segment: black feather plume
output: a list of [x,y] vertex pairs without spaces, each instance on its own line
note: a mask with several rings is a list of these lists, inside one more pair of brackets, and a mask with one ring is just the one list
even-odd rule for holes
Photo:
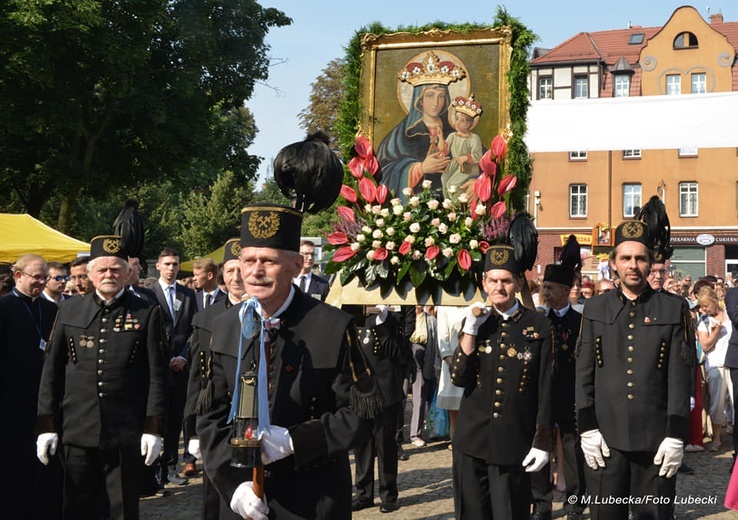
[[138,200],[134,199],[128,199],[125,203],[123,208],[116,218],[113,224],[113,232],[117,235],[121,236],[121,248],[131,257],[140,257],[143,251],[145,233],[142,216],[138,210],[139,204]]
[[516,214],[510,223],[508,231],[508,242],[514,249],[515,260],[524,271],[530,270],[534,266],[538,251],[538,233],[531,215],[525,211],[521,211]]
[[316,213],[331,206],[338,196],[343,182],[343,166],[338,158],[329,147],[330,138],[325,132],[319,131],[309,135],[304,141],[291,144],[281,149],[274,161],[274,178],[282,193],[287,197],[295,200],[295,208],[303,212]]
[[641,220],[647,224],[649,236],[651,241],[654,258],[657,262],[663,262],[671,257],[673,253],[673,248],[670,244],[670,224],[665,206],[658,196],[654,195],[649,200],[639,211],[636,216],[636,220]]
[[560,263],[574,272],[580,272],[582,267],[581,256],[581,247],[576,238],[572,233],[568,238],[566,243],[560,253]]

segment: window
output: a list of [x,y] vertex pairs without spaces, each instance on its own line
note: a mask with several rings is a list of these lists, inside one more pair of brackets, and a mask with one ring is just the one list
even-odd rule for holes
[[588,98],[588,79],[586,76],[574,77],[574,98]]
[[666,75],[666,95],[677,95],[681,94],[681,76],[677,74]]
[[694,94],[704,94],[707,92],[706,83],[706,73],[693,73],[692,76],[692,81],[691,92]]
[[697,48],[699,46],[697,37],[691,32],[686,31],[679,34],[675,39],[673,44],[673,48],[676,49]]
[[539,79],[539,99],[552,99],[552,77],[543,77]]
[[574,161],[586,161],[587,159],[587,151],[572,151],[570,152],[569,153],[569,160]]
[[623,150],[622,154],[622,158],[625,159],[640,159],[641,157],[641,149],[632,149],[628,150]]
[[681,157],[694,157],[698,156],[698,148],[696,147],[685,147],[683,148],[679,148],[678,153],[680,158]]
[[623,184],[623,217],[635,217],[636,209],[641,207],[641,184]]
[[629,97],[630,79],[629,75],[625,74],[616,74],[614,82],[614,97]]
[[570,186],[570,218],[581,217],[587,217],[587,184],[574,184]]
[[644,33],[635,33],[630,35],[629,44],[630,45],[638,45],[642,43],[644,39]]
[[698,217],[698,186],[697,182],[679,182],[680,208],[680,217]]

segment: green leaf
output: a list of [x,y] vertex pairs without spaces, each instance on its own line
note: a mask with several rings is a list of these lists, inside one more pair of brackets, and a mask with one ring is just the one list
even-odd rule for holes
[[426,277],[426,272],[425,263],[422,261],[414,261],[410,270],[409,271],[411,281],[413,285],[417,288],[422,284]]
[[389,264],[388,260],[383,260],[381,263],[377,264],[375,270],[378,277],[382,279],[387,279],[390,273]]
[[401,265],[399,270],[398,271],[396,280],[398,283],[402,281],[409,270],[413,262],[406,260]]
[[471,258],[473,262],[478,262],[482,260],[482,255],[481,251],[477,250],[471,250],[473,251],[469,251],[470,255]]
[[450,276],[457,264],[457,259],[454,257],[448,264],[445,269],[444,275],[444,279],[449,279]]
[[355,276],[355,273],[347,270],[342,270],[340,275],[341,285],[344,286],[348,284]]
[[371,285],[375,283],[376,279],[376,267],[373,263],[372,265],[368,266],[366,270],[364,271],[365,275],[366,285]]

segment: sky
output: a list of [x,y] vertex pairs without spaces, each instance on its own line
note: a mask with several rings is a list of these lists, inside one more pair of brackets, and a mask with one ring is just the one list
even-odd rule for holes
[[331,60],[345,56],[345,48],[357,30],[377,21],[387,28],[424,25],[438,20],[449,23],[473,22],[492,25],[498,4],[504,8],[540,37],[535,46],[552,48],[578,33],[627,28],[628,24],[650,27],[664,25],[675,9],[683,5],[693,5],[706,20],[709,13],[722,13],[725,21],[738,21],[738,8],[726,0],[724,4],[688,4],[684,1],[660,0],[620,0],[616,2],[598,2],[590,0],[514,0],[499,4],[489,0],[467,0],[459,4],[434,0],[376,0],[360,2],[353,0],[261,0],[261,6],[278,8],[294,21],[290,26],[271,29],[266,38],[271,63],[268,80],[257,85],[253,97],[245,103],[253,114],[259,131],[249,153],[263,158],[259,176],[263,180],[274,157],[283,146],[304,139],[306,132],[299,127],[298,113],[309,105],[311,85]]

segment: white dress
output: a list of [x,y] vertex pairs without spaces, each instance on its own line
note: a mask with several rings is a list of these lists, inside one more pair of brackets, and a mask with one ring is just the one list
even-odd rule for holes
[[[459,335],[462,321],[465,315],[465,307],[439,306],[436,311],[438,338],[438,346],[441,360],[446,357],[453,355],[458,344]],[[458,410],[463,392],[463,388],[455,386],[451,383],[450,377],[449,364],[442,360],[436,405],[439,409]]]

